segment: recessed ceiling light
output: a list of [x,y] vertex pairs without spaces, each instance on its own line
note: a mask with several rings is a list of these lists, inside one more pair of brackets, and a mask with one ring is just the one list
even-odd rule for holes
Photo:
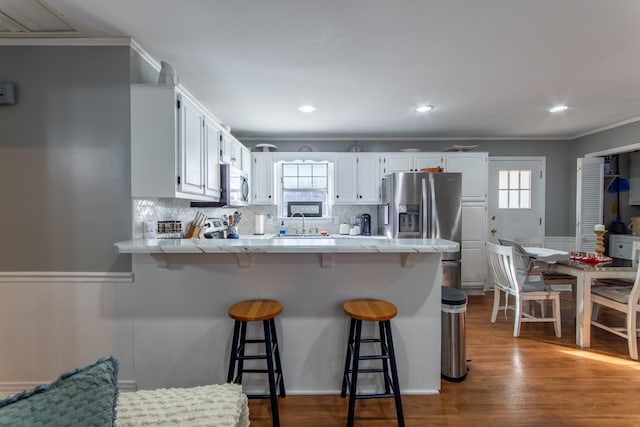
[[549,109],[549,112],[554,113],[560,112],[564,111],[568,109],[568,106],[566,105],[556,105]]
[[303,105],[298,108],[300,112],[309,113],[313,112],[317,109],[313,106],[309,105]]
[[417,112],[422,113],[426,112],[431,111],[434,107],[430,105],[421,105],[415,108],[416,113]]

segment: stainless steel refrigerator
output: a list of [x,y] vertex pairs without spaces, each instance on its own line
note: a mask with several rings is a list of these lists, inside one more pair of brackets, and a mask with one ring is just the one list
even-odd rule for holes
[[[437,238],[455,241],[461,243],[462,210],[461,205],[461,173],[428,173],[402,172],[388,175],[382,179],[382,203],[379,207],[379,233],[389,238]],[[460,251],[442,254],[443,285],[461,289],[461,260]]]

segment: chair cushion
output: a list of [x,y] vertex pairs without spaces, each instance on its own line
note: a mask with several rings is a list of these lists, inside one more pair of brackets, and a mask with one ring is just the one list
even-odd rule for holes
[[625,304],[628,302],[629,297],[632,287],[630,286],[594,286],[591,290],[592,294],[599,295],[612,300]]
[[33,391],[25,391],[0,401],[0,426],[30,426],[34,427],[43,426],[112,426],[115,418],[115,407],[118,393],[117,380],[118,362],[115,358],[99,359],[96,363],[64,374],[52,383],[38,386]]

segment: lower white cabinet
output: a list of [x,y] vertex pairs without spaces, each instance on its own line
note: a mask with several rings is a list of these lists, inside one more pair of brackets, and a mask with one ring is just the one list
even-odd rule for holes
[[615,258],[621,258],[629,260],[633,259],[632,258],[632,249],[634,241],[640,241],[640,236],[626,235],[621,234],[617,235],[611,234],[609,237],[609,256]]
[[463,202],[462,207],[461,268],[461,279],[462,289],[469,291],[475,291],[482,292],[485,288],[487,273],[486,240],[487,207],[485,202]]

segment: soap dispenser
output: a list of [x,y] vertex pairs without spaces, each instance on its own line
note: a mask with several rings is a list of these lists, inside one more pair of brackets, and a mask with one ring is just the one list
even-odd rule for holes
[[280,231],[279,229],[279,235],[282,236],[286,234],[286,228],[283,220],[281,223]]

